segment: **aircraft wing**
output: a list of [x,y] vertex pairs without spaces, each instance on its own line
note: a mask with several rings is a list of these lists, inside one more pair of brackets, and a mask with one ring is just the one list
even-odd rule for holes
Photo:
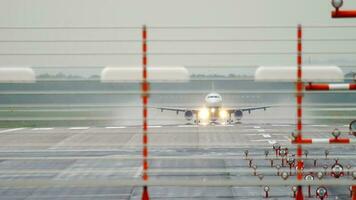
[[[199,111],[199,109],[193,108],[194,109],[189,108],[171,107],[154,107],[157,109],[161,110],[162,112],[165,111],[173,111],[178,113],[180,112],[193,111],[195,113]],[[263,107],[258,107],[240,108],[227,108],[226,111],[229,111],[227,112],[232,113],[236,111],[249,112],[256,110],[267,110],[265,109],[272,107],[270,106],[261,106]]]
[[258,110],[267,110],[265,109],[272,107],[270,106],[264,106],[260,107],[256,107],[242,108],[230,108],[226,110],[229,112],[233,112],[238,111],[247,112],[251,113],[251,111]]
[[161,110],[161,112],[166,111],[173,111],[177,113],[177,115],[180,111],[181,112],[191,111],[195,113],[198,112],[198,109],[183,108],[173,107],[154,107],[157,109]]

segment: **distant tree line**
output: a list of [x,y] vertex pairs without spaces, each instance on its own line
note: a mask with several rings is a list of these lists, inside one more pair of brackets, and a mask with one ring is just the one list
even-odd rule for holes
[[89,77],[84,77],[79,75],[65,74],[61,72],[55,74],[43,73],[45,74],[40,74],[36,77],[39,79],[98,79],[101,77],[98,75],[92,75]]
[[[59,73],[53,74],[48,73],[40,74],[36,77],[39,79],[84,79],[100,79],[100,75],[92,75],[88,77],[85,77],[78,75],[67,74],[60,72]],[[225,78],[248,77],[252,77],[252,75],[244,75],[229,73],[231,74],[191,74],[191,77],[194,78],[205,78],[203,77],[212,78]],[[345,74],[345,78],[349,79],[353,78],[356,74],[356,72],[352,72],[352,71]]]

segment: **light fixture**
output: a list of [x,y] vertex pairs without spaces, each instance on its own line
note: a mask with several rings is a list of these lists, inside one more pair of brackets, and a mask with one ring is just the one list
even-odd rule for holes
[[333,177],[338,178],[344,175],[343,168],[343,166],[337,163],[335,163],[331,168],[332,171],[331,174]]
[[268,192],[270,190],[269,186],[265,186],[264,189],[265,192]]
[[320,199],[322,200],[326,198],[327,196],[327,189],[325,187],[321,186],[322,187],[318,187],[316,191],[316,196]]
[[341,131],[339,129],[335,128],[332,133],[332,134],[336,139],[341,135]]
[[342,7],[343,3],[343,0],[332,0],[332,2],[331,2],[333,7],[336,9],[340,9],[338,8]]
[[287,172],[282,172],[281,176],[283,180],[287,180],[289,176]]
[[314,180],[314,176],[310,174],[307,175],[303,178],[307,181],[313,181]]

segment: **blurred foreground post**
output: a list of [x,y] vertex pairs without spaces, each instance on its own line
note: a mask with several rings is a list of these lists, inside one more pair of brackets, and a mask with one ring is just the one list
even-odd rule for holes
[[[147,80],[147,30],[145,24],[142,29],[142,81],[141,90],[142,94],[143,114],[143,136],[142,140],[143,148],[142,146],[143,165],[143,169],[142,178],[145,183],[148,179],[148,146],[148,119],[147,121],[148,116],[148,112],[147,107],[149,95],[149,84]],[[148,189],[147,185],[144,185],[143,188],[142,196],[142,200],[149,200],[149,196]]]
[[[302,141],[302,108],[303,92],[302,71],[302,26],[298,24],[297,33],[297,73],[296,90],[297,112],[297,125],[296,129],[297,131],[297,135],[296,140],[298,141]],[[303,171],[304,166],[303,162],[300,158],[302,157],[303,153],[301,144],[297,144],[297,158],[299,158],[297,162],[297,179],[302,181],[303,177]],[[304,199],[302,190],[302,186],[298,185],[300,186],[297,186],[296,200],[302,200]]]

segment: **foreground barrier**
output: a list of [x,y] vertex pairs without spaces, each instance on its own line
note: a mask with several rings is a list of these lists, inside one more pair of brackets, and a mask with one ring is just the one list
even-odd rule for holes
[[308,91],[319,91],[336,90],[356,90],[356,84],[313,84],[311,83],[307,85],[306,84],[305,89]]

